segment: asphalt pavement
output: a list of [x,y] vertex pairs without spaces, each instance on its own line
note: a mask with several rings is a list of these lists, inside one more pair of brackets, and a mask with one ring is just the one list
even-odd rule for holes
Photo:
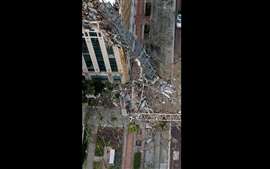
[[[170,162],[170,169],[181,169],[181,128],[176,128],[178,127],[173,126],[171,130],[171,135],[172,139],[171,143]],[[180,63],[181,59],[181,28],[177,28],[175,25],[174,50],[174,63]],[[181,0],[176,0],[176,14],[177,16],[178,11],[180,11],[181,7]],[[179,79],[180,80],[179,85],[180,83],[179,87],[181,90],[181,75]],[[181,104],[181,96],[179,99],[179,100]],[[182,73],[180,72],[179,72],[180,74]],[[176,17],[175,15],[175,19]],[[180,71],[179,69],[178,71]],[[180,67],[181,69],[181,66]],[[179,157],[176,157],[177,156]]]
[[171,144],[171,148],[170,169],[181,169],[181,129],[180,129],[176,127],[172,127],[171,133],[172,139]]
[[[181,55],[181,28],[175,28],[175,35],[174,50],[174,58],[175,60],[173,61],[178,61],[180,59]],[[177,16],[177,12],[180,11],[181,7],[181,0],[176,0],[176,14]],[[175,17],[176,19],[176,16]]]

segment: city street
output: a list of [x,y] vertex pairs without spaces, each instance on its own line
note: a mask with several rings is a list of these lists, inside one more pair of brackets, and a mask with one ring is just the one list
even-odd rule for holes
[[[96,114],[94,111],[90,117],[89,115],[89,118],[87,122],[85,123],[89,123],[87,125],[91,130],[89,138],[90,139],[89,142],[87,149],[87,156],[85,165],[87,169],[91,169],[93,168],[93,164],[95,155],[95,151],[96,135],[97,131],[96,120]],[[89,113],[91,112],[89,108],[85,107],[84,108],[84,114]],[[82,116],[85,118],[84,116],[86,115]]]
[[[177,87],[179,94],[179,106],[181,106],[181,59],[181,28],[177,28],[175,25],[174,47],[173,69],[172,74],[172,75],[175,80],[175,84],[179,87]],[[173,125],[171,131],[172,140],[171,143],[170,162],[170,169],[181,169],[181,128],[178,128]],[[175,12],[177,16],[178,12],[179,11],[181,10],[181,0],[176,0],[176,8]]]
[[[174,40],[174,53],[172,61],[172,66],[171,79],[176,79],[174,80],[176,85],[176,86],[180,87],[176,89],[180,89],[181,79],[181,28],[177,28],[175,23]],[[180,11],[181,9],[181,0],[176,0],[175,19],[176,19],[179,10]],[[179,91],[180,93],[180,90]]]
[[[175,31],[175,37],[174,54],[174,63],[176,64],[175,68],[177,83],[178,81],[179,97],[179,105],[181,110],[181,29],[177,28]],[[181,0],[176,0],[176,12],[180,11],[181,9]]]
[[170,169],[181,169],[181,129],[176,127],[172,127],[171,132],[172,139],[171,144],[171,148]]
[[[174,48],[175,62],[178,62],[181,56],[181,28],[176,28],[175,31],[175,39]],[[181,0],[176,0],[176,14],[177,16],[178,11],[182,10],[181,9]],[[174,17],[176,18],[176,16]]]

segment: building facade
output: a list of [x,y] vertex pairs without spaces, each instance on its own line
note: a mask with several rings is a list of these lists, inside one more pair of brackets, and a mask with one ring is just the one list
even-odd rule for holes
[[96,21],[90,23],[92,27],[87,27],[83,26],[82,29],[82,68],[83,76],[88,79],[107,80],[111,82],[118,82],[125,83],[129,80],[129,76],[128,71],[129,71],[128,62],[124,54],[123,49],[116,46],[109,46],[106,42],[102,33],[99,28],[99,23]]
[[136,34],[138,38],[141,42],[144,42],[145,38],[147,40],[149,36],[150,26],[149,28],[150,22],[152,9],[152,0],[136,0],[136,15],[135,19],[136,29]]
[[120,0],[120,8],[119,12],[122,18],[124,24],[127,29],[128,30],[133,33],[136,38],[142,43],[146,43],[149,38],[150,27],[150,23],[152,14],[152,0]]
[[135,35],[136,35],[136,25],[135,21],[136,17],[136,4],[137,0],[120,0],[120,8],[119,12],[121,17],[122,17],[123,23],[126,29],[128,30]]
[[[176,13],[178,12],[179,6],[176,10],[176,2],[180,2],[180,0],[176,1],[176,0],[121,0],[122,4],[120,3],[122,13],[120,13],[124,23],[130,30],[130,23],[134,22],[135,26],[134,32],[132,32],[140,43],[142,44],[147,53],[151,55],[151,61],[157,72],[159,76],[165,79],[169,78],[168,74],[171,69],[173,62],[174,48],[175,26]],[[132,14],[132,11],[136,11]]]

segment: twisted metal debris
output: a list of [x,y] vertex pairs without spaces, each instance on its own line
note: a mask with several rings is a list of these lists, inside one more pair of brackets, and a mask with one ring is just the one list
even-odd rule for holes
[[142,46],[139,41],[134,38],[133,34],[125,29],[122,22],[121,17],[115,9],[116,8],[109,3],[102,3],[97,0],[83,0],[83,27],[91,27],[91,21],[100,21],[100,27],[102,31],[105,35],[106,40],[112,44],[115,44],[125,49],[127,55],[129,59],[132,57],[139,59],[142,64],[143,69],[145,78],[149,80],[154,80],[158,78],[158,76],[150,61],[150,56],[146,52]]
[[122,113],[128,115],[132,120],[137,119],[137,120],[154,121],[181,121],[181,114],[174,112],[167,112],[156,107],[162,104],[175,102],[174,98],[176,92],[174,86],[160,79],[151,63],[151,57],[148,55],[140,42],[134,38],[133,34],[125,29],[122,22],[121,17],[115,9],[119,8],[117,1],[113,7],[110,3],[102,3],[98,0],[83,0],[83,10],[82,14],[83,22],[83,27],[92,29],[90,28],[94,25],[90,25],[92,21],[98,21],[99,23],[100,29],[105,36],[104,37],[109,44],[117,45],[125,50],[128,60],[134,64],[132,71],[135,73],[131,75],[132,79],[131,83],[122,88],[121,92],[120,103],[124,109],[121,110],[126,112]]

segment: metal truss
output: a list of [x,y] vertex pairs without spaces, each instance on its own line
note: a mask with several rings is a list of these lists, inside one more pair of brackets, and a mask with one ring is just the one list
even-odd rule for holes
[[181,122],[181,113],[165,114],[167,113],[136,113],[132,114],[133,117],[138,120],[143,121],[174,121]]
[[135,38],[133,34],[124,28],[121,18],[118,12],[115,11],[113,7],[110,3],[100,3],[96,0],[95,3],[99,3],[96,15],[101,15],[104,20],[100,22],[103,22],[110,25],[112,29],[112,31],[114,35],[114,40],[119,43],[120,46],[125,48],[127,52],[129,58],[129,60],[131,56],[135,58],[138,58],[141,63],[142,63],[143,73],[146,79],[151,81],[157,79],[158,76],[157,76],[156,72],[149,59],[150,59],[149,55],[148,55],[140,42]]

